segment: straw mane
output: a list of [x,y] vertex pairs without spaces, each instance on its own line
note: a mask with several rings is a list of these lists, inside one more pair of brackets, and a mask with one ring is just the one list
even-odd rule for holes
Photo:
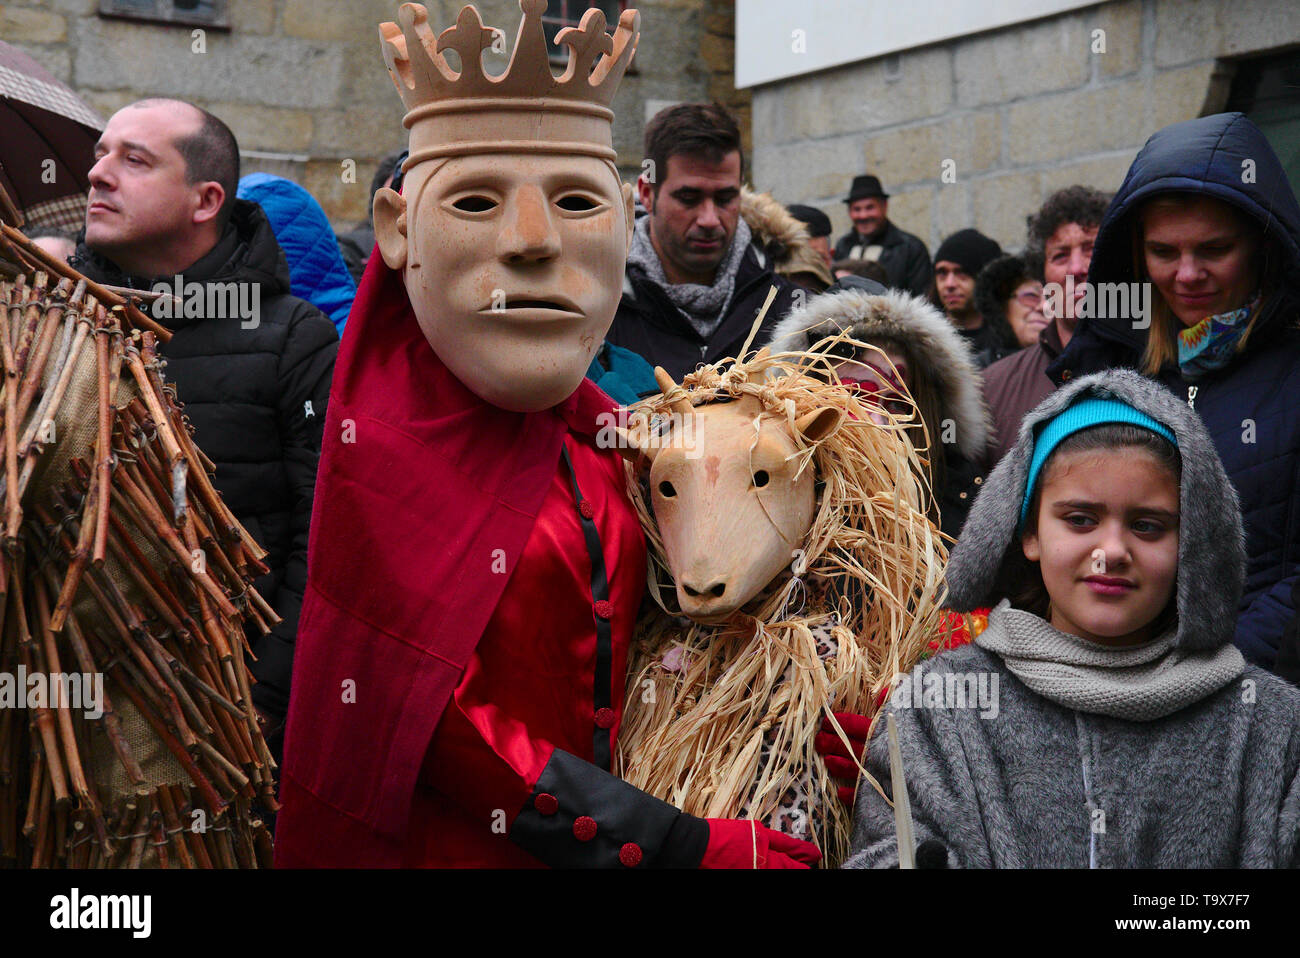
[[[839,383],[825,355],[787,352],[771,358],[764,349],[746,362],[704,368],[686,376],[681,386],[638,404],[632,412],[655,418],[687,399],[698,416],[713,402],[757,396],[766,412],[792,424],[804,414],[833,404],[847,413],[840,427],[813,445],[802,443],[793,427],[802,468],[813,468],[819,485],[815,519],[791,566],[751,602],[722,625],[711,626],[682,620],[658,528],[636,469],[628,467],[628,490],[642,522],[649,547],[649,590],[660,610],[642,622],[633,651],[624,728],[620,735],[620,772],[629,782],[695,815],[752,818],[783,830],[803,830],[822,849],[825,865],[836,866],[847,851],[851,818],[812,743],[823,717],[839,711],[874,716],[881,693],[897,674],[908,672],[940,630],[946,548],[926,514],[924,468],[906,433],[909,416],[875,424],[857,392]],[[812,797],[806,822],[794,821],[782,811],[799,792]]]

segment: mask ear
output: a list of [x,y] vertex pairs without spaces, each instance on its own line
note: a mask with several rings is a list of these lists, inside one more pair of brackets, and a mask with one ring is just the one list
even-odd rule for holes
[[614,429],[620,441],[616,450],[625,460],[638,468],[648,469],[652,465],[659,451],[659,447],[648,440],[644,430],[629,430],[615,425]]
[[809,412],[795,422],[795,428],[809,445],[814,445],[828,436],[838,428],[844,417],[843,411],[838,408],[828,406]]
[[634,211],[633,189],[630,184],[622,183],[622,194],[625,207],[625,212],[626,224],[629,246],[634,228],[634,220],[635,216]]
[[386,265],[395,272],[404,269],[407,259],[407,234],[406,201],[404,196],[385,186],[376,193],[373,206],[374,229],[380,253]]

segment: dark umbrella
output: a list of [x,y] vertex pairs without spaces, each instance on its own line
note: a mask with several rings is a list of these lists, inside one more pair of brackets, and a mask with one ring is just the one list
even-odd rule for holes
[[0,183],[23,215],[29,232],[38,227],[75,230],[83,224],[89,172],[94,162],[93,151],[104,122],[69,89],[25,53],[0,40]]

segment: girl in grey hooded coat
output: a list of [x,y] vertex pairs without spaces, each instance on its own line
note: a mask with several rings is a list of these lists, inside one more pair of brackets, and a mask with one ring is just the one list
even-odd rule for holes
[[[1193,411],[1162,387],[1126,369],[1081,378],[1055,393],[1023,419],[1017,444],[990,475],[950,558],[947,574],[951,606],[961,612],[996,603],[987,628],[972,644],[923,663],[901,682],[886,707],[896,718],[917,843],[929,843],[917,860],[944,867],[1118,868],[1293,867],[1300,863],[1300,690],[1246,662],[1231,643],[1243,578],[1244,550],[1239,504],[1204,426]],[[1116,648],[1064,633],[1007,599],[1008,574],[1022,556],[1019,529],[1036,439],[1047,422],[1088,396],[1114,398],[1144,414],[1174,437],[1179,459],[1177,564],[1172,607],[1154,619],[1161,633],[1139,645]],[[852,854],[844,867],[897,867],[899,859],[893,809],[869,782],[858,787]],[[884,722],[879,721],[868,752],[867,768],[889,795],[891,786]]]

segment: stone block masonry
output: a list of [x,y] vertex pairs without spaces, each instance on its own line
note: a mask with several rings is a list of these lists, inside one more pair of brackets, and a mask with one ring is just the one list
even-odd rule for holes
[[[19,47],[76,92],[105,118],[126,104],[153,95],[186,99],[214,112],[230,125],[243,149],[257,155],[244,157],[244,172],[263,170],[294,179],[312,191],[337,229],[343,230],[366,217],[370,180],[380,156],[405,144],[401,103],[386,72],[380,48],[378,23],[395,19],[400,0],[228,0],[230,30],[206,29],[196,50],[193,27],[101,18],[97,0],[3,0],[0,4],[0,38]],[[640,171],[645,102],[720,99],[739,114],[748,150],[750,91],[736,91],[733,84],[734,8],[730,0],[641,0],[633,5],[642,12],[642,40],[634,66],[615,99],[615,142],[621,171],[629,178]],[[474,0],[486,25],[503,27],[512,43],[519,19],[518,0]],[[436,29],[452,25],[464,0],[423,0]],[[343,160],[355,161],[355,183],[343,178]],[[486,56],[488,70],[503,69],[505,58]]]
[[1013,250],[1024,246],[1026,218],[1052,190],[1078,182],[1113,192],[1148,135],[1168,124],[1224,109],[1236,57],[1268,52],[1300,40],[1300,5],[1272,0],[1116,0],[1107,3],[767,84],[753,88],[754,184],[787,203],[808,202],[827,211],[838,235],[850,227],[843,199],[853,174],[875,172],[891,194],[891,219],[935,248],[943,237],[973,225]]

